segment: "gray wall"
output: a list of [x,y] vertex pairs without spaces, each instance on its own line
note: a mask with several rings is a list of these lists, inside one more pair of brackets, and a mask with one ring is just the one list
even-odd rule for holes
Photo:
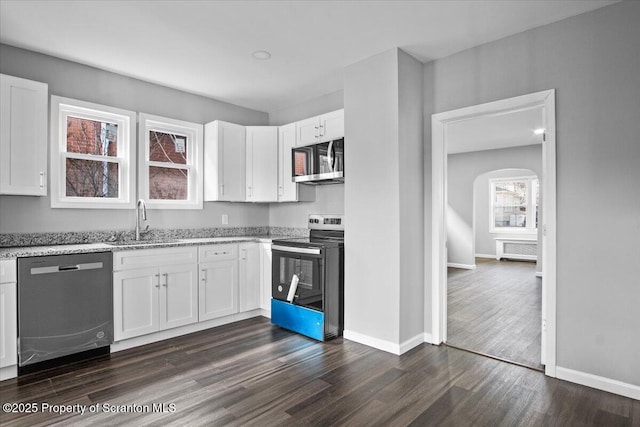
[[[490,200],[491,194],[489,180],[497,178],[507,178],[529,176],[537,175],[537,173],[528,169],[506,169],[485,173],[477,177],[473,184],[474,214],[474,240],[475,244],[474,253],[484,255],[491,255],[495,256],[496,250],[494,237],[522,237],[521,234],[502,233],[498,234],[490,232],[490,215],[491,205]],[[541,243],[537,246],[541,249]],[[540,253],[538,257],[540,260]]]
[[345,183],[345,212],[348,223],[345,233],[345,335],[355,338],[354,333],[369,343],[377,342],[387,349],[395,352],[403,342],[418,335],[421,341],[423,330],[423,242],[421,238],[424,224],[422,208],[424,195],[421,185],[423,180],[422,125],[422,68],[420,63],[399,49],[393,49],[347,67],[345,74],[344,98],[345,102],[345,155],[349,163],[349,173]]
[[[640,116],[640,42],[640,2],[622,2],[595,11],[489,43],[425,65],[425,113],[430,114],[548,89],[556,88],[557,156],[557,365],[563,367],[633,384],[640,385],[640,285],[640,185]],[[430,150],[430,137],[425,144]]]
[[[0,45],[0,72],[7,74],[47,83],[51,94],[157,115],[200,123],[204,123],[218,119],[243,124],[261,125],[269,123],[267,114],[142,81],[68,61],[6,45]],[[0,232],[80,231],[93,230],[128,229],[135,226],[135,218],[132,210],[60,209],[50,209],[50,197],[0,196]],[[149,220],[152,228],[191,228],[220,226],[222,213],[229,214],[229,226],[263,226],[269,223],[269,205],[232,203],[206,202],[203,210],[154,210],[149,213]]]
[[[293,227],[307,227],[308,214],[344,214],[344,184],[319,185],[315,189],[315,201],[309,202],[271,204],[269,208],[270,226]],[[278,126],[344,108],[344,96],[341,90],[305,102],[288,108],[269,113],[269,124]],[[349,161],[348,158],[345,172],[347,180],[349,175]]]
[[[469,265],[475,265],[474,230],[473,232],[474,218],[474,182],[478,176],[487,172],[506,168],[530,169],[540,176],[542,171],[542,144],[527,146],[453,154],[448,155],[447,174],[447,194],[448,198],[447,215],[447,230],[448,262]],[[498,236],[492,235],[491,239]]]
[[345,232],[345,331],[352,331],[390,343],[399,343],[399,314],[400,298],[399,273],[400,265],[398,241],[400,216],[398,199],[399,185],[398,138],[398,71],[396,50],[390,50],[348,67],[345,71],[344,101],[345,105],[345,153],[349,170],[345,184],[345,214],[349,222]]

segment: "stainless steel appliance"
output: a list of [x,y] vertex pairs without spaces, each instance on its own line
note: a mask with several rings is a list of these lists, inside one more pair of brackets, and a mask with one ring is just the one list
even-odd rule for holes
[[293,181],[307,184],[327,184],[340,183],[344,182],[344,138],[310,145],[301,147],[296,147],[292,149],[292,177]]
[[18,373],[23,374],[80,359],[109,353],[113,337],[112,253],[108,252],[96,253],[22,258],[18,258]]
[[344,219],[342,215],[310,215],[308,225],[311,230],[309,238],[287,239],[277,239],[272,242],[272,303],[271,322],[277,325],[303,334],[322,341],[342,335],[343,330],[344,258]]

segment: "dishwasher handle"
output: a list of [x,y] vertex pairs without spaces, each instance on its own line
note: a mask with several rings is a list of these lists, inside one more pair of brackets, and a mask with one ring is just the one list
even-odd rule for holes
[[105,265],[101,262],[94,262],[92,263],[82,263],[74,265],[58,265],[43,267],[35,267],[30,269],[31,275],[44,274],[48,274],[62,272],[70,272],[82,270],[87,270],[102,269]]

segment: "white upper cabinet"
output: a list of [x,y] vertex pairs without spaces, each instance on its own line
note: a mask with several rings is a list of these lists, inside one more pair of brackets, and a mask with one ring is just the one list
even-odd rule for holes
[[318,116],[296,122],[296,146],[302,146],[332,140],[344,137],[344,110],[341,109]]
[[315,200],[315,186],[303,185],[293,182],[292,177],[292,150],[296,145],[296,122],[291,124],[280,126],[278,130],[278,202],[285,202],[310,201]]
[[204,156],[204,201],[245,201],[245,181],[246,177],[245,166],[246,159],[245,148],[246,130],[245,126],[219,121],[214,121],[205,125]]
[[0,75],[0,194],[43,196],[47,194],[47,108],[48,88],[47,84],[1,74]]
[[298,201],[298,184],[292,181],[292,149],[296,144],[296,123],[291,124],[279,127],[278,132],[278,155],[279,159],[278,170],[278,201]]
[[246,129],[246,200],[253,202],[274,202],[278,200],[278,128],[271,126],[248,126]]

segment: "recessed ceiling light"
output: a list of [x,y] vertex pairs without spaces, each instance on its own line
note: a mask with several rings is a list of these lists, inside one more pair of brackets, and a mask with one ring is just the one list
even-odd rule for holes
[[259,51],[254,51],[252,54],[253,57],[258,60],[267,60],[271,59],[271,53],[267,51],[261,50],[257,50]]
[[534,130],[534,134],[539,135],[540,135],[544,134],[545,130],[544,128],[539,128]]

